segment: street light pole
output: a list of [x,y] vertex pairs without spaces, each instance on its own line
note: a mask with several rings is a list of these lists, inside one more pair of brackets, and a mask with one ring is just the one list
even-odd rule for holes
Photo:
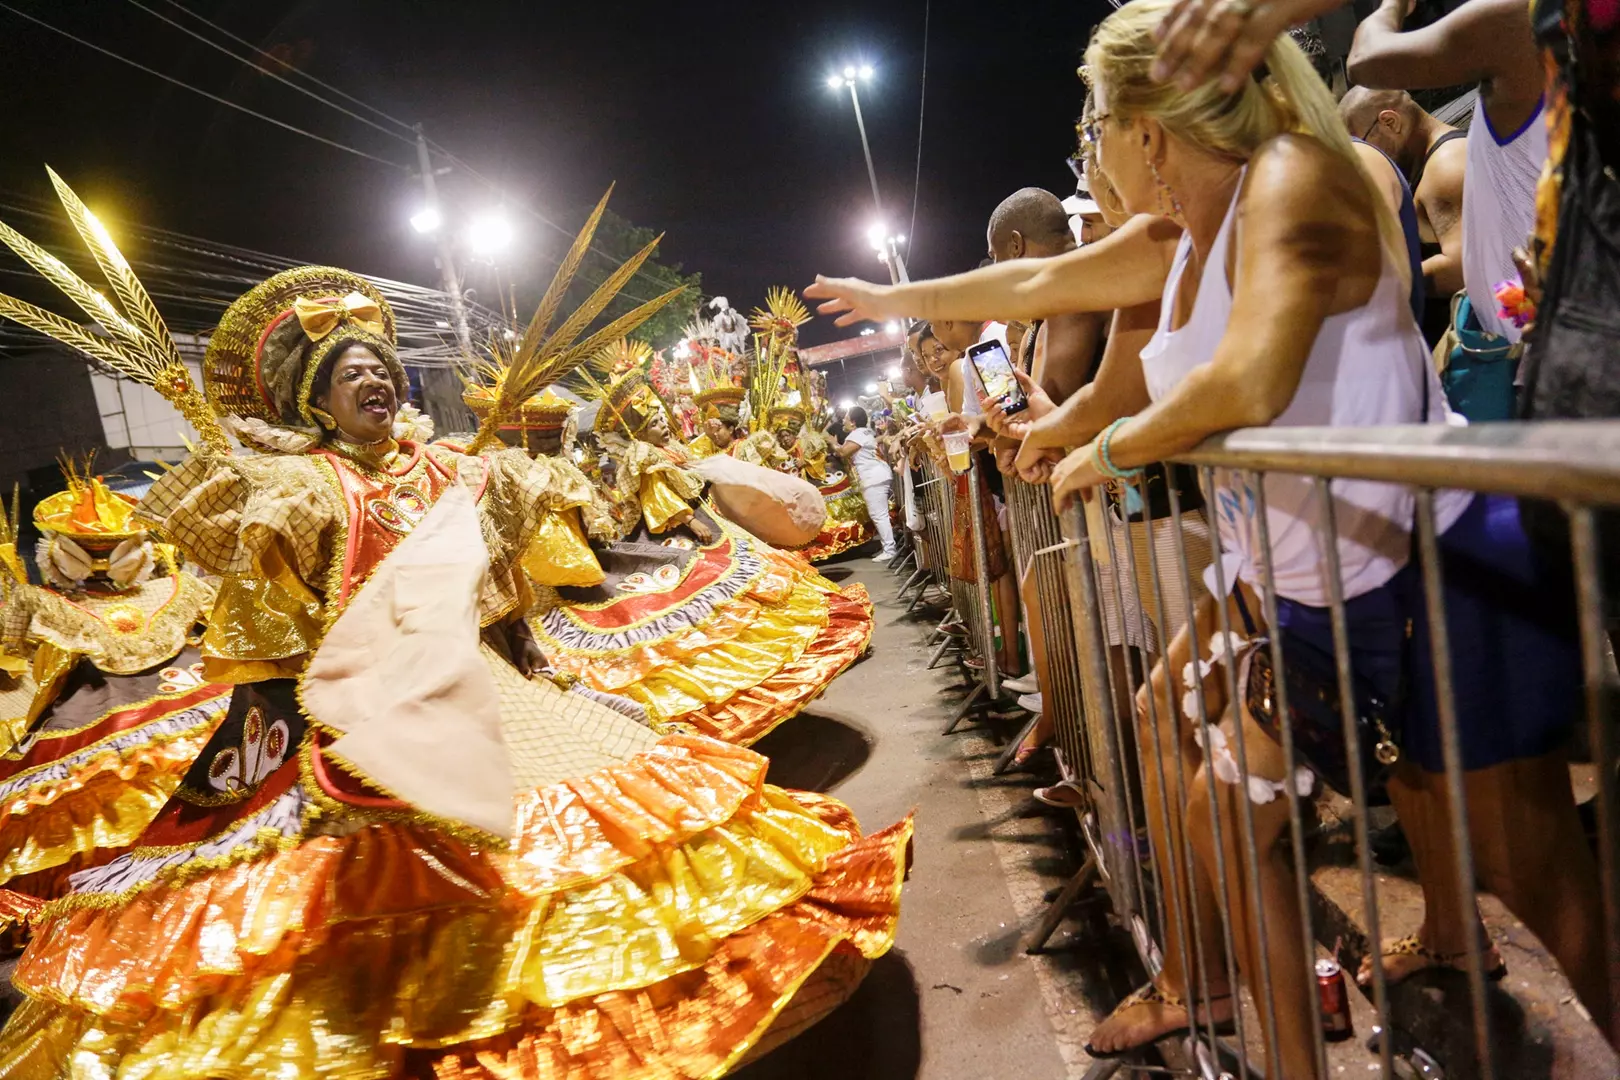
[[[441,225],[438,229],[438,254],[435,260],[441,272],[442,287],[449,297],[452,328],[464,353],[471,355],[470,332],[458,274],[454,264],[452,244],[448,230]],[[416,124],[415,128],[417,135],[417,150],[426,210],[442,220],[433,166],[422,124]]]
[[848,85],[851,93],[854,110],[861,139],[876,209],[881,219],[881,202],[874,164],[858,96],[856,80],[850,78]]
[[[431,213],[438,222],[438,253],[435,260],[441,272],[442,286],[449,299],[451,326],[464,357],[471,361],[473,353],[466,308],[453,256],[453,249],[449,231],[443,224],[432,161],[422,124],[416,124],[418,159],[425,201],[424,213]],[[422,388],[426,411],[437,421],[442,431],[472,431],[474,418],[461,399],[460,381],[453,369],[434,367],[422,370]]]
[[[855,70],[846,68],[844,76],[841,80],[849,88],[859,131],[878,219],[882,221],[882,206],[873,158],[858,97],[857,79]],[[890,273],[891,284],[910,280],[894,239],[889,238],[884,242],[880,252]],[[863,68],[859,73],[860,77],[870,77],[870,68]]]

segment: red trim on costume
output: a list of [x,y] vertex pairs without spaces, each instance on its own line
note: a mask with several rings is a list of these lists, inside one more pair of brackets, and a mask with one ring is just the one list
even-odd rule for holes
[[671,591],[643,594],[627,593],[600,609],[578,608],[569,611],[570,620],[599,631],[616,631],[647,618],[656,617],[680,607],[701,590],[713,584],[736,566],[732,540],[726,536],[721,544],[700,550],[699,557],[680,585]]
[[242,802],[215,806],[200,806],[185,802],[183,794],[172,797],[139,840],[139,847],[163,847],[196,844],[215,836],[236,821],[253,815],[273,802],[297,783],[299,776],[299,755],[295,752],[261,784],[251,796]]
[[[394,809],[409,808],[409,804],[389,797],[367,793],[373,789],[367,787],[361,779],[347,772],[340,763],[334,762],[332,772],[328,767],[322,752],[321,742],[317,742],[311,753],[312,775],[323,792],[332,798],[347,804],[365,808],[381,808]],[[344,786],[345,782],[354,787]]]
[[255,347],[253,371],[256,386],[263,402],[272,412],[276,412],[276,405],[264,382],[262,372],[262,350],[270,334],[287,318],[295,315],[294,308],[289,308],[270,320],[262,333]]
[[230,688],[215,684],[206,683],[186,692],[111,711],[101,721],[61,738],[40,737],[25,756],[19,759],[0,758],[0,781],[24,771],[36,768],[68,755],[119,732],[199,706],[219,696]]

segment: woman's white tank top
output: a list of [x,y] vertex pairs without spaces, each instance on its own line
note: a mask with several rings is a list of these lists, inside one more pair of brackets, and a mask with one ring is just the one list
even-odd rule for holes
[[[1375,292],[1364,306],[1326,318],[1312,347],[1292,402],[1271,426],[1370,426],[1420,422],[1464,424],[1448,409],[1422,337],[1413,320],[1405,286],[1386,253]],[[1176,297],[1192,249],[1189,235],[1182,238],[1165,289],[1158,330],[1140,355],[1147,386],[1154,401],[1164,398],[1192,370],[1210,361],[1227,330],[1241,335],[1242,327],[1230,327],[1233,300],[1225,268],[1242,180],[1207,258],[1192,313],[1182,328],[1170,330]],[[1336,480],[1331,483],[1344,597],[1352,598],[1384,585],[1409,560],[1415,499],[1409,487],[1369,481]],[[1271,472],[1263,482],[1277,595],[1311,606],[1325,606],[1330,600],[1319,527],[1323,512],[1319,484],[1307,477]],[[1249,475],[1233,470],[1215,470],[1215,491],[1205,493],[1221,539],[1226,586],[1230,588],[1236,574],[1257,590],[1264,586],[1257,495]],[[1466,508],[1472,493],[1443,491],[1437,494],[1437,527],[1444,532]],[[1424,380],[1428,381],[1428,414],[1423,418]]]

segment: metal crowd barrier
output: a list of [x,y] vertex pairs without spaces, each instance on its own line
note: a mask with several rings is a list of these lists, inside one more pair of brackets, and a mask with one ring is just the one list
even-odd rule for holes
[[[953,650],[961,662],[974,657],[980,666],[967,668],[974,686],[946,729],[948,735],[981,703],[994,702],[1000,695],[1001,673],[998,669],[992,596],[993,584],[988,573],[987,530],[999,527],[984,517],[980,500],[981,477],[975,460],[967,472],[969,521],[958,522],[955,496],[956,474],[921,455],[917,463],[922,479],[914,484],[914,492],[924,521],[918,566],[929,574],[910,605],[915,608],[931,584],[949,596],[949,609],[931,639],[936,648],[929,665],[934,668]],[[950,572],[952,542],[958,527],[970,530],[975,581],[960,581]]]
[[[1160,627],[1169,625],[1161,574],[1178,576],[1195,661],[1210,655],[1210,641],[1198,642],[1183,510],[1170,490],[1171,558],[1148,542],[1146,578],[1138,578],[1136,545],[1090,535],[1078,505],[1062,515],[1067,544],[1062,588],[1050,569],[1037,579],[1048,653],[1054,658],[1049,700],[1076,707],[1074,722],[1059,725],[1059,743],[1088,799],[1080,812],[1091,856],[1039,933],[1038,948],[1086,880],[1102,882],[1119,920],[1132,931],[1141,963],[1154,976],[1168,960],[1184,971],[1193,1019],[1190,1035],[1160,1047],[1174,1072],[1203,1078],[1305,1076],[1280,1065],[1279,1009],[1316,1011],[1331,989],[1318,961],[1332,956],[1353,977],[1353,956],[1341,955],[1314,893],[1304,801],[1284,794],[1289,818],[1269,866],[1293,866],[1293,896],[1260,906],[1263,887],[1243,723],[1230,728],[1238,781],[1201,784],[1188,760],[1167,760],[1160,737],[1179,750],[1191,732],[1207,748],[1218,723],[1201,691],[1184,697],[1182,672],[1166,672],[1164,692],[1145,694],[1145,726],[1114,703],[1137,700],[1138,669],[1109,661],[1101,592],[1107,579],[1123,605],[1120,580],[1147,580],[1138,613]],[[1214,469],[1234,471],[1255,495],[1259,544],[1270,547],[1264,479],[1269,472],[1311,477],[1324,505],[1318,536],[1329,593],[1335,674],[1342,690],[1352,686],[1352,666],[1330,479],[1401,482],[1416,489],[1416,545],[1432,649],[1455,884],[1463,901],[1456,912],[1433,912],[1433,918],[1476,921],[1476,878],[1446,622],[1434,493],[1453,489],[1553,501],[1568,511],[1591,752],[1597,765],[1600,880],[1611,1010],[1595,1022],[1612,1039],[1620,1035],[1620,801],[1615,766],[1613,670],[1595,508],[1620,505],[1620,422],[1248,430],[1213,439],[1177,460],[1197,468],[1206,499],[1214,489]],[[1353,695],[1344,691],[1338,704],[1349,770],[1346,814],[1353,829],[1360,911],[1371,968],[1371,1021],[1359,1031],[1370,1057],[1348,1067],[1358,1075],[1477,1077],[1510,1080],[1498,1062],[1507,1051],[1499,1010],[1488,1006],[1484,946],[1471,932],[1464,962],[1472,1037],[1437,1064],[1393,1011],[1380,957],[1380,882],[1370,842],[1368,784],[1357,749],[1357,718]],[[1012,527],[1021,563],[1050,568],[1059,540],[1048,505],[1023,485],[1013,484]],[[1290,782],[1299,763],[1280,638],[1273,633],[1269,646],[1281,750]],[[1242,702],[1227,606],[1216,604],[1226,700]],[[1224,981],[1234,992],[1236,1039],[1225,1038],[1201,1012],[1218,1001],[1209,988]],[[1315,1076],[1347,1075],[1344,1054],[1311,1022]],[[1261,618],[1275,628],[1277,604],[1269,561],[1260,566]],[[1097,1062],[1087,1080],[1145,1068],[1137,1058]],[[1213,521],[1215,595],[1228,588]],[[1598,1074],[1612,1065],[1589,1047],[1581,1055]],[[1195,820],[1214,836],[1195,854]],[[1275,968],[1278,954],[1302,960],[1296,971]],[[1097,556],[1106,551],[1116,573],[1098,574]],[[1200,925],[1200,912],[1218,912],[1218,926]],[[1207,955],[1199,941],[1219,942],[1219,955]],[[1164,823],[1161,836],[1151,836],[1153,816]],[[1055,659],[1070,647],[1073,664]],[[1308,1005],[1287,995],[1310,994]]]

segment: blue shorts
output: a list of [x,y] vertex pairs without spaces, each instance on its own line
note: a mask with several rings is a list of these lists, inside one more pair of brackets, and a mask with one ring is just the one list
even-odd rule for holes
[[[1582,675],[1573,586],[1568,574],[1537,559],[1520,524],[1517,500],[1480,494],[1439,540],[1456,710],[1465,769],[1481,769],[1513,760],[1539,757],[1561,746],[1580,714]],[[1399,740],[1403,757],[1431,772],[1443,772],[1429,625],[1420,568],[1409,564],[1384,585],[1345,603],[1353,670],[1393,700],[1406,699],[1406,724]],[[1333,646],[1329,609],[1278,598],[1279,626],[1331,655]],[[1409,656],[1404,635],[1408,617],[1413,627]]]

